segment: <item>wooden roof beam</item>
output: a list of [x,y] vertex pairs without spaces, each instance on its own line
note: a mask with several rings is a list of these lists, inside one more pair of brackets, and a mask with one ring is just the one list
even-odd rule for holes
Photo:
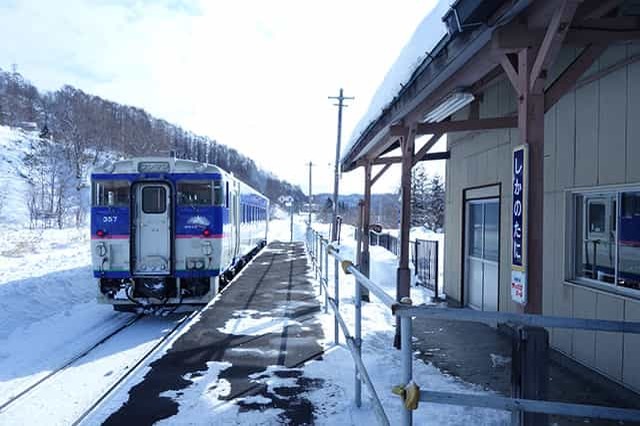
[[598,17],[604,16],[619,6],[622,2],[622,0],[585,0],[583,4],[576,15],[576,18],[580,20],[585,19],[600,18]]
[[546,30],[545,35],[531,70],[529,85],[531,91],[537,91],[536,87],[544,84],[549,66],[554,62],[566,36],[578,6],[583,0],[564,0],[559,3]]
[[425,156],[432,147],[436,144],[438,140],[442,137],[443,133],[439,133],[432,135],[432,136],[422,147],[416,154],[413,161],[413,165],[415,165],[419,160],[416,159],[421,158]]
[[580,54],[554,82],[549,86],[545,92],[545,112],[552,108],[561,98],[573,88],[578,80],[593,64],[608,47],[606,44],[599,44],[597,45],[591,45],[584,49]]
[[456,132],[513,128],[518,127],[517,122],[517,117],[499,117],[495,118],[473,119],[468,120],[450,121],[445,121],[437,123],[418,123],[416,130],[418,135],[432,134],[435,135]]
[[391,167],[393,163],[387,163],[389,164],[385,164],[383,168],[371,179],[371,185],[375,184],[376,181]]

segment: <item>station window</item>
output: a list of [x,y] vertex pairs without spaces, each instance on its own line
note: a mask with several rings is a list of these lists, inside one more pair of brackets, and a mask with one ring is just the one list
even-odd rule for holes
[[593,193],[579,193],[574,195],[575,219],[575,235],[574,254],[575,264],[574,277],[577,281],[585,280],[622,288],[640,291],[640,191],[619,190]]
[[177,183],[177,201],[179,205],[189,205],[193,206],[200,205],[208,206],[212,205],[213,197],[213,183],[210,181],[181,181]]
[[110,181],[94,181],[93,186],[93,197],[92,204],[95,206],[114,206],[125,207],[129,205],[129,195],[130,187],[128,181],[108,180]]

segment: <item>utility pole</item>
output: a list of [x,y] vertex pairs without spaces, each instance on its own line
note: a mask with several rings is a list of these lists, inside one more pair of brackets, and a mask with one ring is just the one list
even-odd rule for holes
[[308,204],[308,227],[311,228],[312,220],[312,188],[312,166],[314,165],[311,161],[307,164],[309,168],[309,183]]
[[333,105],[338,106],[338,127],[336,148],[335,169],[334,184],[333,205],[332,230],[331,241],[335,241],[337,238],[337,226],[338,204],[339,168],[340,158],[341,132],[342,122],[342,111],[344,107],[348,107],[344,103],[345,100],[352,100],[356,98],[352,97],[345,97],[343,94],[343,89],[340,87],[339,96],[335,97],[330,97],[328,98],[338,100],[338,103]]

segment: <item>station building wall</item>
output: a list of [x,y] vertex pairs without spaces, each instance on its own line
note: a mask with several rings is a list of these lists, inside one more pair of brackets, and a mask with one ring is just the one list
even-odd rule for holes
[[[574,248],[574,191],[631,186],[640,191],[640,61],[635,61],[603,77],[584,84],[590,76],[626,59],[640,55],[640,44],[627,44],[610,47],[581,79],[575,89],[563,97],[545,116],[544,209],[544,254],[543,313],[550,315],[618,320],[640,321],[640,290],[632,290],[622,294],[607,286],[590,286],[573,280]],[[448,134],[448,147],[451,153],[446,172],[445,292],[448,298],[463,304],[464,190],[491,185],[499,185],[500,203],[498,307],[499,311],[516,312],[516,306],[510,296],[511,161],[512,149],[520,143],[517,129]],[[635,391],[640,393],[640,336],[628,334],[550,329],[551,345],[557,350]],[[506,78],[489,87],[480,100],[480,118],[513,115],[517,111],[516,95]],[[577,55],[578,49],[566,48],[561,51],[548,79],[551,83]],[[455,119],[468,118],[469,108],[457,113]]]

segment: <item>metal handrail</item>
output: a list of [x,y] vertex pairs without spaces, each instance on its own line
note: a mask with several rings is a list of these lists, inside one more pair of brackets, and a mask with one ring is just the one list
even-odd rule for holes
[[[320,276],[321,289],[325,289],[325,313],[331,305],[335,319],[335,343],[339,343],[338,332],[340,328],[344,334],[348,348],[354,360],[355,368],[355,401],[357,406],[361,407],[361,381],[364,381],[371,395],[375,413],[381,424],[388,425],[389,421],[361,358],[361,286],[367,288],[398,316],[401,322],[401,335],[402,383],[409,384],[412,380],[412,365],[413,361],[411,341],[413,317],[431,318],[489,323],[504,322],[540,327],[576,329],[640,334],[640,322],[631,322],[510,313],[506,312],[493,312],[446,308],[424,305],[413,307],[409,298],[398,303],[377,284],[364,275],[349,261],[344,259],[334,247],[316,231],[308,229],[307,244],[316,274]],[[420,390],[418,396],[420,401],[435,403],[483,407],[515,411],[521,411],[622,420],[640,420],[640,410],[559,402],[501,397]],[[339,262],[346,272],[353,275],[356,283],[355,293],[355,338],[351,336],[339,308]],[[334,298],[328,297],[328,254],[334,256]],[[405,407],[402,411],[402,425],[412,425],[412,411]],[[319,270],[324,263],[324,278]],[[321,260],[324,247],[324,262]],[[313,236],[313,244],[309,243]]]
[[[328,241],[315,231],[308,229],[313,238],[313,244],[308,240],[312,239],[307,234],[307,246],[312,249],[311,257],[316,276],[320,276],[320,292],[324,288],[325,302],[324,311],[327,312],[327,306],[331,307],[334,313],[335,328],[334,333],[334,344],[339,345],[339,328],[343,332],[348,349],[354,361],[355,369],[354,379],[355,383],[355,398],[356,406],[361,407],[361,382],[364,382],[370,392],[375,415],[382,425],[389,426],[390,422],[364,364],[361,357],[361,287],[356,284],[355,319],[355,339],[350,333],[346,323],[342,317],[339,306],[339,263],[347,262],[338,254],[336,249],[331,246]],[[334,255],[334,287],[335,297],[329,297],[328,278],[328,254]],[[322,272],[318,270],[322,264],[322,251],[324,247],[324,257],[325,273],[323,279]],[[390,297],[374,284],[370,283],[377,290],[371,290],[387,297]],[[345,266],[349,270],[354,269],[352,264]],[[359,277],[364,277],[359,271],[355,270]],[[356,276],[356,282],[360,279]],[[318,248],[320,253],[315,252]],[[319,245],[315,242],[319,240]]]
[[397,305],[394,309],[394,314],[401,317],[417,317],[464,321],[487,323],[503,322],[539,327],[573,329],[640,334],[640,322],[626,322],[610,320],[589,319],[529,314],[520,314],[505,312],[475,311],[466,309],[446,308],[428,305],[412,307]]

